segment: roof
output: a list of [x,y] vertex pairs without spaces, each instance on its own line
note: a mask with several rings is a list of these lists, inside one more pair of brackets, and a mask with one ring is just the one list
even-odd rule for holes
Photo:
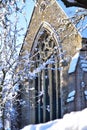
[[66,7],[76,6],[79,7],[86,8],[87,10],[87,0],[62,0]]
[[[78,24],[75,24],[76,27],[81,35],[82,37],[87,38],[87,9],[81,8],[77,6],[66,6],[65,3],[63,1],[66,1],[66,0],[57,0],[58,5],[63,9],[67,16],[70,18],[72,18],[73,16],[76,16],[77,17],[78,15],[85,14],[85,17],[83,17]],[[68,1],[74,1],[74,0],[68,0]],[[85,0],[82,0],[85,1]],[[87,3],[87,2],[86,3]],[[84,16],[84,15],[83,16]]]

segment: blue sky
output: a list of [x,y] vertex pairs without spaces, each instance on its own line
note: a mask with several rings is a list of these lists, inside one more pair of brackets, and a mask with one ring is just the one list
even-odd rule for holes
[[[31,15],[33,10],[34,4],[33,0],[27,0],[26,3],[26,8],[25,6],[26,13],[26,17],[28,22],[29,22]],[[28,24],[29,24],[30,23],[28,23]]]
[[[8,18],[11,22],[10,21],[11,28],[10,32],[11,36],[14,36],[14,32],[16,36],[16,43],[18,44],[22,44],[23,42],[24,36],[26,32],[29,22],[33,9],[34,5],[34,1],[32,0],[26,0],[26,2],[27,3],[23,4],[23,0],[19,0],[17,3],[18,8],[22,9],[20,8],[23,6],[24,7],[23,10],[21,10],[22,13],[23,11],[23,15],[19,10],[17,13],[15,10],[14,6],[13,5],[9,6],[12,7],[10,9],[10,13],[11,13],[8,17]],[[1,35],[5,32],[4,31],[2,24],[0,22],[0,33]],[[5,11],[4,7],[0,12],[1,12],[1,13]],[[15,28],[17,25],[17,30],[19,30],[18,34],[16,30],[15,29]],[[1,44],[1,40],[0,42]]]
[[[34,4],[33,0],[26,0],[26,3],[24,4],[23,13],[22,15],[22,13],[18,13],[19,20],[17,24],[17,28],[20,30],[22,28],[24,29],[19,32],[20,36],[18,36],[17,43],[22,45],[25,34],[27,30],[27,26],[28,27],[31,16],[33,10]],[[21,9],[21,6],[23,3],[21,5],[21,2],[19,2],[18,5]]]

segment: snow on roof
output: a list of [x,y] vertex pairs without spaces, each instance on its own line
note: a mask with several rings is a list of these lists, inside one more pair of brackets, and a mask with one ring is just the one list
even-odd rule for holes
[[84,93],[87,97],[87,90],[85,90]]
[[85,96],[85,97],[87,101],[87,96]]
[[74,89],[73,91],[71,91],[68,95],[69,98],[75,96],[75,92],[76,93]]
[[85,72],[87,72],[87,60],[86,59],[82,59],[80,62],[82,70]]
[[75,97],[74,98],[76,91],[74,90],[72,91],[68,94],[67,103],[73,101]]
[[71,97],[67,99],[67,103],[74,101],[74,97]]
[[[84,9],[77,7],[66,7],[64,4],[61,0],[57,0],[57,1],[60,6],[64,11],[69,18],[73,17],[78,9],[84,10]],[[75,27],[79,30],[79,34],[80,33],[82,37],[87,38],[87,15],[83,20],[80,20],[79,24]],[[83,14],[83,11],[82,12]],[[78,14],[78,13],[77,12],[77,14]]]
[[63,2],[66,6],[67,7],[75,6],[85,8],[87,8],[87,1],[85,0],[62,0]]
[[76,112],[72,112],[69,114],[65,114],[63,118],[61,119],[57,119],[52,121],[46,122],[48,123],[43,123],[35,125],[32,124],[32,125],[27,126],[22,129],[23,130],[87,130],[87,115],[86,117],[87,113],[87,108],[81,111]]
[[75,72],[77,63],[79,58],[79,52],[77,52],[72,58],[72,59],[70,63],[69,71],[68,72],[69,74]]
[[86,101],[87,99],[87,90],[84,91],[85,97]]
[[87,72],[87,68],[85,68],[81,69],[85,72]]

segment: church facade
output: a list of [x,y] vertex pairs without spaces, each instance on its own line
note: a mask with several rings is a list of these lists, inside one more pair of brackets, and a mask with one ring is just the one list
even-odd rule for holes
[[26,50],[30,53],[30,57],[29,57],[33,62],[30,68],[31,72],[36,71],[36,77],[32,79],[29,80],[29,85],[28,83],[27,88],[28,86],[30,91],[26,93],[27,97],[23,96],[21,97],[27,102],[27,106],[21,108],[21,121],[22,127],[29,124],[36,123],[46,122],[50,120],[55,120],[53,119],[61,118],[64,114],[72,111],[76,111],[84,109],[87,105],[87,82],[86,78],[87,74],[87,63],[86,58],[87,52],[86,43],[86,39],[81,36],[78,32],[74,25],[73,25],[64,11],[61,7],[56,0],[38,0],[38,3],[34,8],[31,19],[29,25],[27,33],[25,38],[26,44],[23,45],[22,50],[20,54],[23,56],[22,52],[26,51]]

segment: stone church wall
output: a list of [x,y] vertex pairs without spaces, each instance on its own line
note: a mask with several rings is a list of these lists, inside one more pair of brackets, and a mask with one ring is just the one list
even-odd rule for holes
[[[38,0],[38,4],[39,3],[34,9],[29,26],[26,36],[25,40],[26,42],[27,43],[23,45],[22,51],[28,50],[28,52],[30,52],[35,39],[35,37],[42,23],[45,22],[49,23],[54,29],[60,38],[62,48],[64,49],[62,50],[66,50],[66,57],[68,56],[70,58],[76,53],[78,48],[81,48],[81,37],[78,33],[75,27],[71,23],[68,19],[68,18],[64,12],[61,8],[56,1],[52,3],[52,1],[51,0],[49,1],[49,5],[46,5],[45,9],[41,10],[41,2],[44,0]],[[71,110],[70,108],[67,104],[66,101],[69,90],[70,89],[74,87],[75,79],[75,74],[72,74],[71,76],[68,74],[69,64],[63,69],[62,73],[61,88],[62,92],[61,96],[62,100],[62,115],[68,111],[66,108],[67,107],[71,112],[73,109],[73,104],[69,104],[72,105]],[[29,119],[29,123],[30,123],[30,119],[32,116],[32,114],[30,118],[29,115],[30,115],[29,111],[25,111],[26,115],[26,117],[22,116],[23,120],[27,120],[27,118]],[[22,53],[21,51],[21,55],[23,55]],[[21,110],[24,111],[24,110],[25,109]],[[70,24],[67,24],[68,23]]]

